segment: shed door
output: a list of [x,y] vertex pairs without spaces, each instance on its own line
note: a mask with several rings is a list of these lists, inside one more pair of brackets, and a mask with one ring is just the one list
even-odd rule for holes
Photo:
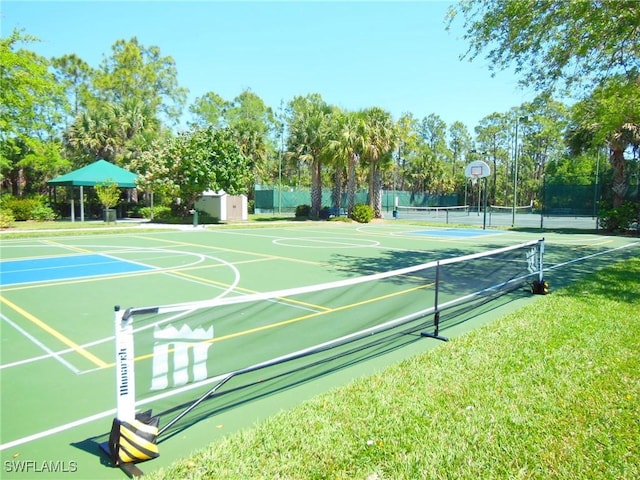
[[227,198],[227,220],[243,220],[242,209],[242,197],[238,195],[239,196],[233,196],[229,195]]

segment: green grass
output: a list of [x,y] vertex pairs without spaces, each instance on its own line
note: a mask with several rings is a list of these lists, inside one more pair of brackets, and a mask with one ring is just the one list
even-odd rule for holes
[[575,285],[548,295],[519,311],[368,378],[362,378],[210,446],[171,467],[147,474],[149,479],[201,478],[206,479],[474,479],[640,479],[640,259],[633,259],[602,271]]
[[[72,222],[64,221],[47,221],[43,222],[28,221],[24,222],[14,222],[11,228],[4,229],[0,230],[0,239],[7,239],[29,238],[47,236],[89,235],[100,234],[123,233],[139,227],[139,224],[135,222],[125,222],[121,221],[114,223],[107,223],[103,221]],[[151,225],[144,230],[147,231],[153,231]],[[158,227],[157,231],[162,231],[166,229]]]

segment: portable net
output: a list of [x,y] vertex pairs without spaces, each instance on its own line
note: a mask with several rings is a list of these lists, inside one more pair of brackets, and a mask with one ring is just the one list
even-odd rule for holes
[[[328,283],[257,294],[229,296],[201,302],[127,309],[116,308],[116,377],[117,419],[122,422],[131,422],[139,411],[153,409],[171,417],[159,431],[160,436],[205,400],[240,390],[242,384],[264,385],[264,379],[283,376],[297,369],[344,355],[362,354],[367,348],[380,349],[389,338],[415,340],[427,335],[439,337],[439,318],[442,311],[473,301],[485,299],[542,278],[543,239],[512,246]],[[231,403],[240,401],[237,395]]]

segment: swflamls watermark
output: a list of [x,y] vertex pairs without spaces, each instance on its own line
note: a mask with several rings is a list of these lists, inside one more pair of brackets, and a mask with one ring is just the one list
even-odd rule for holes
[[7,473],[74,473],[78,471],[78,462],[73,460],[69,461],[57,460],[6,460],[4,463],[4,471]]

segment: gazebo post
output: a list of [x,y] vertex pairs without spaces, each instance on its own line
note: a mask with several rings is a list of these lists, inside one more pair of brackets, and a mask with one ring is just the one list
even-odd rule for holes
[[80,189],[80,207],[81,221],[83,222],[85,221],[84,208],[84,194],[83,187],[81,184]]

